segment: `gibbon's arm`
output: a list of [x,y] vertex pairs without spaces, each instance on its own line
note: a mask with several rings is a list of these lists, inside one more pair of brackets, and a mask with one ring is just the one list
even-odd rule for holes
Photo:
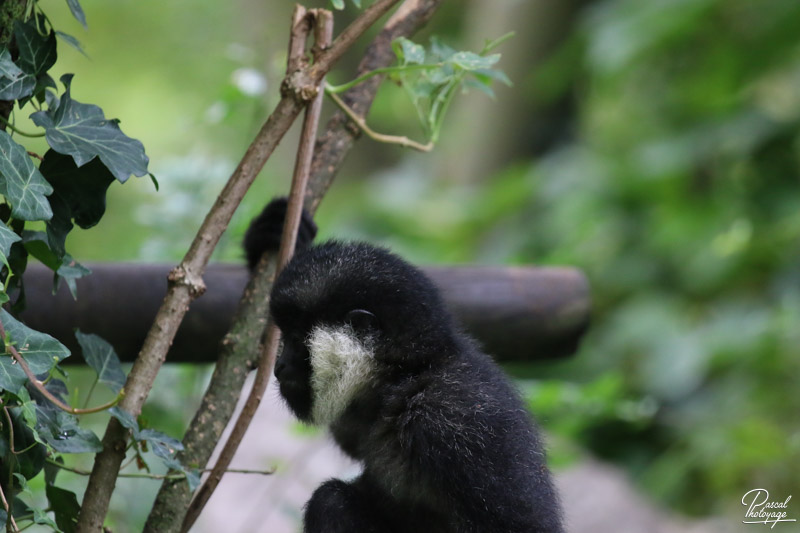
[[[265,252],[277,252],[280,244],[284,222],[289,200],[285,197],[278,197],[269,202],[258,216],[253,219],[245,235],[243,245],[247,260],[248,269],[252,272]],[[296,246],[299,249],[310,245],[317,233],[318,228],[308,212],[303,208]]]
[[372,495],[367,492],[368,487],[362,487],[359,479],[349,483],[338,479],[330,479],[317,488],[306,505],[304,517],[304,533],[386,533],[394,530],[391,525],[386,523],[386,518],[381,515],[372,499]]
[[[465,387],[434,387],[426,392],[425,402],[419,402],[404,415],[397,444],[403,457],[413,458],[409,480],[423,479],[450,502],[449,512],[459,516],[460,531],[502,531],[506,533],[562,533],[559,500],[547,471],[536,430],[511,389],[500,384],[500,389],[478,391],[482,385],[465,382]],[[481,368],[487,381],[495,381],[497,369]]]

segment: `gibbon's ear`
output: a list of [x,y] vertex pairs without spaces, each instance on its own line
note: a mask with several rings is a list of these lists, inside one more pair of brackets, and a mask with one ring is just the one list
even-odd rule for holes
[[377,317],[369,311],[362,309],[355,309],[348,312],[345,316],[345,322],[353,327],[356,332],[367,333],[376,333],[380,331],[380,326]]
[[[243,245],[247,260],[248,268],[252,272],[263,254],[268,251],[273,253],[277,252],[280,245],[284,222],[289,200],[285,197],[278,197],[269,202],[260,214],[253,219],[245,235]],[[297,249],[301,249],[310,245],[317,233],[317,227],[309,213],[303,209],[297,240]]]

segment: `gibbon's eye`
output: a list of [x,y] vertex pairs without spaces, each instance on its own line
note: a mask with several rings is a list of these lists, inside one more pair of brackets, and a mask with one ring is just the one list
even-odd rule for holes
[[349,324],[357,331],[367,332],[372,331],[377,331],[379,328],[378,319],[374,314],[366,310],[360,309],[355,309],[350,311],[345,315],[344,320],[347,324]]

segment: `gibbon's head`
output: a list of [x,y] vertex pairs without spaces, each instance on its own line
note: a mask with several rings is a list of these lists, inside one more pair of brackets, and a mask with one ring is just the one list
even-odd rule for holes
[[274,367],[281,394],[299,419],[320,424],[331,424],[378,372],[411,372],[452,352],[455,341],[451,319],[432,283],[417,269],[386,250],[366,244],[330,241],[298,252],[278,277],[273,287],[270,305],[271,314],[282,333],[283,346]]

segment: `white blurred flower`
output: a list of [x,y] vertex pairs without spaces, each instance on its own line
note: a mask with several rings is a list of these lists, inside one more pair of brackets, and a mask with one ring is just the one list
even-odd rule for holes
[[267,81],[263,74],[255,69],[251,68],[241,68],[234,71],[231,76],[232,83],[243,93],[250,96],[257,96],[265,93],[267,88]]

